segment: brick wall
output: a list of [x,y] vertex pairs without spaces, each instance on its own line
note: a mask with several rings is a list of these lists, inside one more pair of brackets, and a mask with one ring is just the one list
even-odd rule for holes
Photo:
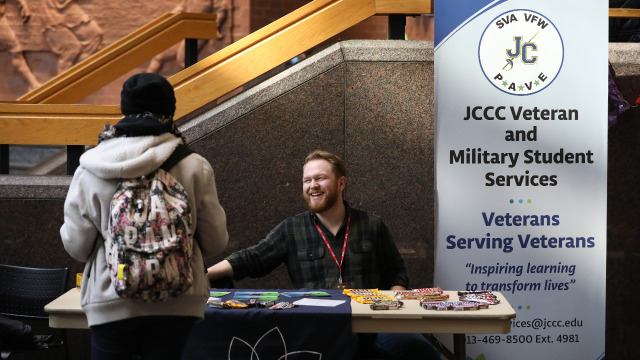
[[297,9],[310,2],[305,0],[251,0],[250,3],[251,15],[250,13],[251,24],[250,28],[251,32],[255,31],[267,25],[277,19]]

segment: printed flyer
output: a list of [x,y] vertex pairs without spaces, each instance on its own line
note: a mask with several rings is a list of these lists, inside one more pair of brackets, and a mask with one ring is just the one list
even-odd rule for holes
[[444,289],[472,291],[488,290],[502,293],[517,312],[509,334],[466,334],[467,359],[477,360],[512,359],[605,359],[605,341],[606,249],[608,8],[605,2],[556,0],[435,0],[436,199],[436,263],[434,284]]

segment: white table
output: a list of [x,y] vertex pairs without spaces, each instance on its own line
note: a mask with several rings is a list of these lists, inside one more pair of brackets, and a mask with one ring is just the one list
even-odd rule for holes
[[[428,336],[448,358],[466,360],[465,334],[472,333],[485,333],[490,334],[509,333],[511,329],[511,319],[516,317],[515,311],[504,296],[500,293],[494,292],[500,301],[498,305],[493,305],[486,309],[463,311],[446,311],[426,310],[421,307],[418,300],[403,300],[404,306],[396,310],[371,310],[369,305],[351,301],[352,313],[352,332],[357,333],[416,333],[431,334],[442,333],[453,334],[454,340],[454,349],[453,353],[439,344],[435,338]],[[453,302],[458,299],[457,291],[445,291]],[[393,295],[393,291],[382,291],[387,294]]]
[[[427,335],[440,349],[449,358],[466,360],[465,334],[472,333],[485,333],[490,334],[509,333],[511,329],[511,320],[516,317],[515,311],[504,296],[500,293],[493,292],[501,300],[499,304],[491,306],[487,309],[463,311],[444,311],[426,310],[421,307],[418,300],[404,300],[404,306],[396,310],[371,310],[369,305],[351,301],[352,315],[352,332],[357,333],[414,333],[431,334],[442,333],[453,334],[454,340],[454,349],[453,353],[439,344],[435,338]],[[49,315],[49,323],[52,328],[88,329],[88,323],[80,305],[80,292],[74,288],[45,306],[45,310]],[[445,291],[453,302],[458,299],[457,291]],[[388,294],[393,295],[393,291],[383,291]]]
[[49,314],[49,326],[53,328],[82,329],[88,329],[88,323],[85,315],[81,308],[80,299],[80,291],[75,288],[73,288],[51,302],[45,306],[44,310]]

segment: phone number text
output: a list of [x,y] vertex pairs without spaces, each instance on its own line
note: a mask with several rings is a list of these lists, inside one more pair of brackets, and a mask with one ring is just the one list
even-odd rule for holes
[[480,343],[489,344],[497,344],[504,343],[502,344],[537,343],[580,343],[579,334],[566,334],[564,335],[557,335],[552,337],[552,335],[488,335],[484,336],[468,335],[466,337],[466,344],[476,344]]

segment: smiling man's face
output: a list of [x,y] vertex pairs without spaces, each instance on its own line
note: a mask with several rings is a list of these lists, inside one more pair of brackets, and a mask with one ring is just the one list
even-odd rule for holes
[[309,161],[303,168],[303,196],[310,210],[315,213],[320,213],[333,207],[341,197],[344,186],[341,178],[337,178],[335,173],[330,163],[325,160],[318,159]]

